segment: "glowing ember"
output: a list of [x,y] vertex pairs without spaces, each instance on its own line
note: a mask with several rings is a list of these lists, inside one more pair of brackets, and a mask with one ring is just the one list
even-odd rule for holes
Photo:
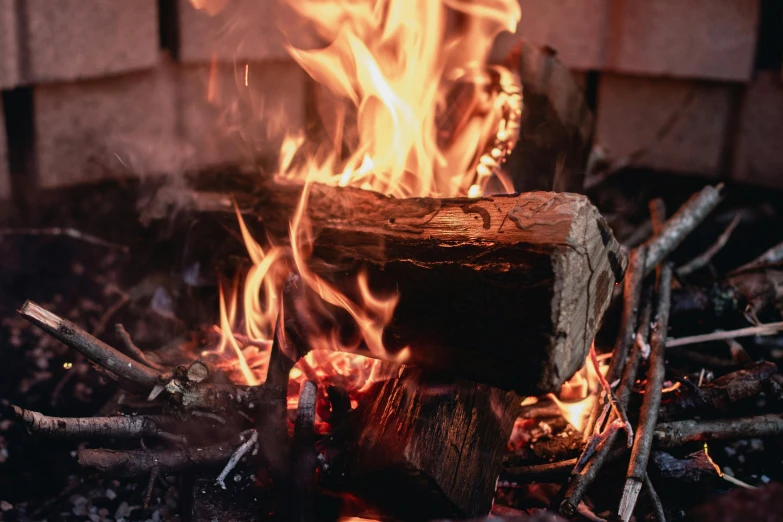
[[[498,170],[517,138],[521,108],[521,88],[515,74],[502,67],[485,64],[495,36],[503,30],[514,31],[521,13],[517,0],[434,0],[416,3],[406,0],[288,0],[292,8],[314,26],[327,47],[308,51],[288,46],[289,53],[313,79],[335,94],[344,106],[338,127],[345,130],[355,117],[355,133],[346,154],[342,131],[331,141],[312,143],[295,134],[284,139],[276,178],[304,184],[303,196],[290,224],[289,245],[272,244],[262,248],[237,212],[241,233],[252,263],[241,288],[235,283],[230,291],[221,286],[219,344],[206,354],[221,355],[233,377],[254,385],[264,380],[277,316],[281,311],[285,281],[292,273],[300,277],[293,312],[302,318],[330,316],[323,303],[346,310],[358,328],[359,337],[346,342],[337,326],[324,328],[323,323],[302,325],[312,351],[291,371],[291,379],[338,380],[350,392],[359,392],[380,377],[380,362],[341,351],[363,345],[375,356],[387,355],[382,338],[385,326],[391,321],[399,296],[374,294],[365,272],[356,279],[357,299],[350,298],[312,270],[312,231],[306,214],[311,183],[375,190],[396,197],[429,196],[481,196],[493,175],[509,192],[514,189]],[[219,1],[191,0],[193,5],[214,15],[225,4]],[[403,362],[408,352],[401,350],[395,360]]]

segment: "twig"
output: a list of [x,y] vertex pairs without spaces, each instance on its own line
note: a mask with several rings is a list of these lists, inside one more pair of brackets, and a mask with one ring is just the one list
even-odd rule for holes
[[[643,271],[646,264],[645,260],[647,249],[642,246],[630,252],[628,268],[626,272],[623,290],[623,306],[619,330],[606,377],[608,382],[614,382],[622,374],[630,347],[633,343],[637,319],[639,303],[642,289]],[[583,440],[587,442],[594,430],[598,417],[604,406],[605,400],[598,400],[594,405],[585,428]]]
[[149,480],[145,491],[143,507],[146,509],[148,508],[152,495],[155,482],[159,476],[160,472],[160,466],[154,466],[151,471]]
[[666,348],[670,348],[713,341],[717,341],[733,339],[742,337],[775,335],[783,329],[783,322],[776,322],[774,323],[767,323],[735,330],[727,331],[720,331],[707,334],[703,334],[673,339],[666,340]]
[[246,441],[235,451],[222,471],[216,480],[216,483],[225,491],[226,487],[224,480],[235,467],[239,461],[258,441],[258,433],[254,430],[253,430],[250,438]]
[[742,216],[738,214],[731,222],[724,231],[710,247],[704,252],[683,265],[677,269],[677,275],[683,277],[688,275],[708,264],[717,253],[725,246],[734,230],[741,220]]
[[53,437],[76,438],[101,437],[135,438],[146,437],[158,437],[177,443],[186,444],[187,440],[185,436],[172,434],[163,430],[160,426],[177,424],[177,420],[173,417],[161,415],[75,418],[50,417],[37,412],[13,406],[15,414],[27,427],[31,432]]
[[663,265],[658,282],[658,302],[655,328],[651,336],[651,350],[644,398],[640,413],[637,431],[618,513],[619,517],[625,522],[630,519],[643,482],[652,445],[653,432],[657,419],[665,373],[665,344],[671,300],[671,290],[672,270],[669,265]]
[[715,186],[708,186],[692,196],[665,224],[660,234],[656,235],[647,242],[648,252],[645,263],[644,274],[650,274],[658,264],[679,246],[686,236],[692,232],[717,205],[721,200],[722,183]]
[[222,425],[226,425],[226,420],[222,417],[216,414],[209,412],[199,411],[198,410],[191,412],[191,415],[198,417],[201,417],[205,418],[210,419]]
[[46,228],[32,228],[25,227],[21,228],[10,228],[0,229],[0,239],[4,236],[15,235],[40,236],[64,236],[72,238],[88,243],[112,249],[116,249],[126,253],[129,251],[129,247],[108,241],[92,235],[84,233],[73,228],[50,227]]
[[658,424],[654,431],[654,440],[657,446],[664,448],[677,447],[690,442],[697,442],[713,440],[731,440],[775,436],[783,435],[783,414],[768,414],[753,417],[722,419],[710,421],[685,420]]
[[661,234],[664,225],[666,220],[666,206],[664,201],[660,198],[655,198],[648,203],[649,210],[651,217],[651,223],[653,236],[657,236]]
[[573,458],[567,460],[551,463],[526,466],[516,466],[503,469],[500,474],[501,480],[506,480],[520,483],[543,482],[558,480],[566,477],[570,474],[577,462],[578,458]]
[[730,272],[733,274],[777,264],[783,261],[783,241],[768,250],[755,259]]
[[[187,447],[163,450],[130,450],[126,451],[106,449],[86,449],[78,451],[78,461],[81,466],[93,469],[109,475],[132,478],[142,477],[149,474],[155,466],[159,466],[160,472],[165,475],[178,473],[199,468],[205,468],[218,466],[226,462],[241,444],[242,439],[235,439],[204,447]],[[249,437],[253,430],[248,430],[239,435],[245,437]]]
[[[610,458],[611,451],[618,434],[617,430],[613,430],[597,446],[590,461],[586,459],[586,464],[581,471],[575,467],[569,481],[558,496],[563,495],[558,507],[561,513],[567,516],[574,516],[587,490],[594,481],[602,467]],[[625,409],[631,396],[631,392],[642,356],[643,347],[649,334],[652,311],[651,296],[648,290],[645,300],[634,346],[624,370],[623,375],[617,390],[617,404],[619,409]]]
[[159,371],[164,371],[167,369],[158,363],[149,359],[145,354],[133,341],[131,337],[122,324],[115,324],[115,331],[121,342],[121,347],[119,350],[139,362],[149,367]]
[[645,473],[644,478],[644,484],[647,490],[649,497],[654,509],[655,515],[658,522],[666,522],[667,519],[663,505],[647,473]]
[[112,305],[103,313],[91,334],[95,337],[101,336],[104,331],[111,318],[123,307],[130,301],[129,295],[120,291],[120,299]]
[[121,378],[150,390],[158,383],[160,373],[130,358],[91,335],[73,323],[50,312],[31,301],[26,301],[19,312],[23,317],[63,343],[81,353],[95,363]]

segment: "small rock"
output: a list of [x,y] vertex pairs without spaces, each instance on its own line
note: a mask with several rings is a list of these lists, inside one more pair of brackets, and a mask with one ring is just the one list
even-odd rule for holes
[[110,499],[110,500],[114,500],[117,496],[117,494],[111,489],[107,489],[106,492],[106,497]]
[[129,516],[131,511],[128,502],[123,501],[117,509],[115,513],[115,519],[119,521],[120,519],[124,519]]
[[0,502],[0,510],[4,512],[9,511],[13,509],[13,505],[8,502],[4,500],[3,500],[1,501]]

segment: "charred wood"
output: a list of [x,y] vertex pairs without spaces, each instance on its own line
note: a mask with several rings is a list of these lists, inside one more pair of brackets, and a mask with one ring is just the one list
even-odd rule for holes
[[502,455],[510,435],[521,399],[514,393],[467,381],[441,381],[421,370],[402,368],[399,377],[375,385],[361,404],[354,420],[355,443],[336,459],[329,458],[331,465],[321,485],[326,488],[351,493],[387,515],[408,520],[425,520],[450,517],[468,517],[488,514],[491,507]]
[[750,438],[780,436],[783,432],[783,414],[769,414],[752,417],[723,419],[708,421],[686,420],[659,424],[655,427],[654,439],[657,446],[665,448],[681,446],[690,442],[697,442],[713,440],[730,440]]
[[769,362],[760,362],[743,369],[725,375],[700,387],[693,385],[682,385],[677,390],[665,394],[660,407],[659,420],[665,422],[702,416],[716,417],[727,414],[731,406],[741,401],[758,395],[764,390],[765,384],[777,371],[776,364]]
[[[384,331],[384,344],[393,359],[403,347],[410,347],[408,364],[426,367],[529,395],[554,390],[581,366],[613,292],[615,282],[622,279],[627,258],[599,213],[584,196],[543,192],[491,197],[442,199],[426,198],[396,199],[365,190],[332,187],[313,184],[306,212],[314,233],[313,270],[356,300],[355,274],[366,269],[375,292],[401,295],[392,320]],[[302,191],[301,186],[277,185],[260,188],[248,218],[257,218],[271,236],[281,241],[288,237],[290,216],[298,205]],[[341,327],[352,324],[350,318],[337,314]]]

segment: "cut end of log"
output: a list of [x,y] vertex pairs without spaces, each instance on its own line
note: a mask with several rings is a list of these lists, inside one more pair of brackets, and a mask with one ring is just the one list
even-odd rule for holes
[[628,478],[625,483],[623,494],[618,511],[618,517],[624,522],[628,522],[632,514],[642,487],[643,482],[634,478]]

